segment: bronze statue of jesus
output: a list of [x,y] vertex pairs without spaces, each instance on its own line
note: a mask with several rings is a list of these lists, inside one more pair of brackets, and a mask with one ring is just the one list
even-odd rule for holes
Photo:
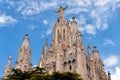
[[64,18],[63,11],[67,9],[68,6],[64,7],[60,6],[60,9],[56,11],[55,12],[55,13],[59,13],[60,14],[60,18]]

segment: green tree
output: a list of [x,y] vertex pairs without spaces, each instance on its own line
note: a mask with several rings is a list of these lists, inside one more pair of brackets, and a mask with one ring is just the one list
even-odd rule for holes
[[47,74],[45,70],[45,69],[37,67],[33,68],[32,70],[28,71],[22,71],[19,69],[14,69],[12,70],[12,74],[7,77],[8,78],[2,79],[5,80],[83,80],[79,74],[72,72],[54,72],[51,74]]

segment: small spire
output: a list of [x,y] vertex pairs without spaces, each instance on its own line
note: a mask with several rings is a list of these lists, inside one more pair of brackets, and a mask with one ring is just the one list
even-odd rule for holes
[[42,52],[43,54],[44,52],[44,47],[43,45]]
[[48,39],[46,37],[46,42],[45,46],[48,47]]

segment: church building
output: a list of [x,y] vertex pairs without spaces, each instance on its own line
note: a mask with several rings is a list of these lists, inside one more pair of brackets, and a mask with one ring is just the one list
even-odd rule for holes
[[[87,51],[83,43],[82,38],[83,36],[81,32],[79,31],[76,19],[74,18],[76,17],[72,17],[72,19],[70,22],[64,18],[63,11],[67,9],[67,5],[66,7],[60,7],[60,9],[54,12],[60,14],[60,16],[56,21],[54,27],[53,33],[53,37],[52,42],[50,47],[48,47],[48,41],[46,38],[46,42],[44,46],[43,45],[42,54],[40,60],[38,64],[38,67],[43,68],[45,68],[46,72],[50,74],[55,71],[64,72],[75,72],[79,74],[80,74],[83,79],[84,80],[111,80],[109,71],[107,75],[104,69],[104,65],[103,62],[100,57],[96,46],[93,46],[92,52],[91,49],[90,44],[88,44],[87,49]],[[29,42],[28,34],[26,34],[23,41],[22,45],[18,52],[18,58],[16,62],[15,63],[15,69],[20,69],[23,71],[28,71],[32,69],[31,58],[31,54],[32,52],[30,47]],[[9,57],[7,66],[4,73],[4,76],[11,74],[11,64],[10,66],[11,61],[11,57]]]

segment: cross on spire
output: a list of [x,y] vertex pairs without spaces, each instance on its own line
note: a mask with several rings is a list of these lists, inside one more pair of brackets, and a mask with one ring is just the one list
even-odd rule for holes
[[59,13],[60,14],[60,18],[64,18],[64,16],[63,11],[67,9],[68,6],[64,7],[60,6],[60,10],[59,8],[56,12],[55,10],[55,13]]

